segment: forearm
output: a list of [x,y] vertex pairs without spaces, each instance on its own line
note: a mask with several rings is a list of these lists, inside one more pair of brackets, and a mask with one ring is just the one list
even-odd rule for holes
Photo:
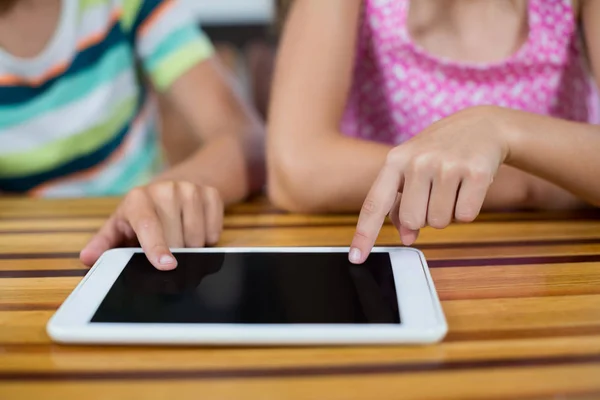
[[488,191],[484,202],[483,209],[487,211],[524,209],[566,209],[580,207],[584,203],[566,190],[548,181],[506,165],[503,164]]
[[600,158],[598,154],[600,147],[600,126],[574,122],[517,111],[502,109],[503,115],[501,119],[508,144],[508,154],[505,162],[509,165],[542,178],[566,190],[583,200],[595,205],[600,205],[600,185],[598,181],[597,174],[600,169]]
[[360,210],[369,189],[385,161],[387,154],[392,147],[387,145],[346,137],[339,134],[325,137],[316,143],[303,147],[299,144],[288,149],[275,145],[270,155],[269,172],[269,187],[271,198],[277,205],[290,211],[303,212],[351,212]]
[[264,125],[251,105],[242,95],[238,84],[216,58],[196,65],[174,83],[167,93],[167,97],[180,112],[192,131],[203,144],[199,150],[187,159],[162,175],[159,179],[185,180],[198,184],[211,186],[218,189],[223,200],[227,204],[235,203],[262,189],[265,181],[264,160]]

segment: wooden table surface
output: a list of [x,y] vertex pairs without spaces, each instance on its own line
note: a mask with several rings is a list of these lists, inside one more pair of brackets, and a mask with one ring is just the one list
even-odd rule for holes
[[[507,398],[522,399],[555,398],[600,399],[600,216],[599,212],[489,214],[470,225],[455,225],[441,231],[425,229],[417,245],[426,254],[449,324],[449,334],[442,344],[422,347],[236,348],[71,347],[52,344],[44,330],[49,318],[87,271],[78,261],[78,252],[115,206],[116,200],[100,199],[59,201],[0,199],[0,399],[60,399],[131,398],[273,399],[346,399]],[[221,246],[347,246],[352,236],[356,216],[299,216],[280,213],[261,200],[233,208],[226,218]],[[380,236],[379,245],[397,245],[397,237],[391,226],[385,226]]]

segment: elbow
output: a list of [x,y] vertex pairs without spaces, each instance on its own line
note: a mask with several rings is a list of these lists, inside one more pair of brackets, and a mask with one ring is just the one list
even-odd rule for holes
[[319,194],[318,184],[315,184],[314,178],[318,169],[310,160],[305,160],[304,157],[296,152],[293,154],[282,152],[282,153],[268,157],[267,182],[267,187],[268,197],[271,203],[278,208],[290,212],[304,214],[312,214],[325,212],[327,209],[324,199]]
[[230,154],[238,154],[238,158],[243,161],[242,167],[245,172],[245,185],[242,185],[244,192],[243,194],[244,198],[260,193],[264,188],[266,178],[264,144],[264,128],[260,125],[250,125],[250,127],[244,131],[243,135],[229,135],[231,150],[236,149]]

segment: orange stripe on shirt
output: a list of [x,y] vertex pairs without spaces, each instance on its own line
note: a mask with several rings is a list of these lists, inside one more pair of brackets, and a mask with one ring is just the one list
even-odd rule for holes
[[[25,85],[33,87],[39,87],[49,80],[53,79],[66,71],[71,63],[67,62],[63,62],[52,67],[39,77],[35,78],[25,78],[14,75],[8,75],[0,76],[0,85],[9,86]],[[80,52],[92,46],[101,42],[105,38],[112,27],[119,19],[122,14],[122,9],[115,9],[111,14],[108,26],[105,30],[94,33],[80,40],[76,46],[76,50]]]
[[140,26],[138,30],[139,35],[144,36],[148,31],[157,21],[160,17],[172,7],[174,6],[175,2],[174,0],[165,0],[155,9],[153,11],[145,20]]
[[121,17],[123,13],[122,8],[118,8],[112,11],[110,18],[108,26],[106,30],[98,32],[80,40],[77,44],[76,49],[80,52],[92,46],[101,42],[107,35],[110,30],[114,24],[116,24]]

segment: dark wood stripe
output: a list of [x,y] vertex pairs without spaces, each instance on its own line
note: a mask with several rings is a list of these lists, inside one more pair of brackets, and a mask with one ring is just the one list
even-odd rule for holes
[[420,244],[417,242],[414,247],[423,250],[457,249],[472,248],[490,248],[513,247],[528,247],[551,246],[581,245],[596,244],[600,244],[600,237],[596,238],[586,238],[574,239],[570,238],[558,239],[549,239],[545,240],[541,239],[532,240],[510,241],[478,242],[444,243],[430,243]]
[[0,271],[0,278],[41,278],[70,277],[84,277],[90,269],[82,268],[77,269],[43,270],[8,270]]
[[77,228],[55,228],[51,229],[32,229],[10,230],[0,230],[0,235],[17,235],[40,234],[46,234],[69,233],[95,233],[99,229]]
[[72,220],[96,218],[101,219],[107,219],[109,216],[109,214],[101,213],[90,213],[92,214],[76,215],[58,215],[54,214],[44,215],[34,215],[36,214],[29,215],[7,216],[0,216],[0,220],[5,221],[21,221],[44,220]]
[[585,326],[544,327],[538,328],[520,329],[494,330],[488,331],[484,330],[478,331],[454,331],[450,330],[444,340],[445,341],[454,342],[494,340],[521,339],[542,338],[564,337],[575,336],[593,336],[600,335],[600,325],[587,325]]
[[63,259],[61,258],[70,259],[79,259],[79,253],[56,252],[58,253],[12,253],[0,254],[0,260],[7,260],[22,259],[26,260],[37,259]]
[[466,267],[469,266],[492,266],[515,265],[550,264],[576,263],[595,262],[600,262],[600,254],[593,254],[591,255],[576,255],[554,256],[541,256],[519,257],[468,259],[434,260],[428,260],[427,262],[430,268]]
[[[99,218],[106,219],[111,215],[108,213],[95,213],[78,214],[67,214],[61,215],[53,214],[39,215],[35,214],[31,215],[14,215],[0,216],[0,220],[11,221],[17,221],[24,220],[22,221],[41,220],[73,220],[93,218]],[[264,210],[258,211],[233,211],[225,214],[231,216],[258,216],[283,215],[287,214],[286,212],[277,210]]]
[[[600,220],[600,209],[590,209],[590,210],[558,212],[527,212],[493,213],[484,213],[479,216],[475,222],[532,222],[536,221],[540,222],[549,221],[577,221]],[[72,220],[90,218],[108,218],[109,213],[98,213],[90,212],[89,214],[67,215],[46,214],[38,215],[8,215],[0,217],[1,220],[44,220],[53,219]],[[267,208],[262,210],[257,208],[256,210],[229,210],[226,215],[235,216],[285,215],[289,214],[284,211],[272,208]],[[357,216],[357,213],[347,213],[345,214],[333,214],[339,216]]]
[[[260,230],[283,229],[308,229],[325,227],[326,228],[331,228],[348,227],[356,224],[344,223],[332,223],[323,221],[309,224],[304,223],[294,224],[224,224],[224,229],[231,230]],[[19,235],[42,234],[71,233],[83,233],[88,234],[95,233],[100,228],[53,228],[51,229],[10,229],[0,230],[0,235]]]
[[451,361],[430,361],[418,363],[386,363],[316,366],[224,369],[196,369],[176,370],[172,369],[139,371],[116,370],[106,371],[75,371],[29,372],[0,372],[0,381],[112,381],[153,380],[157,381],[178,380],[221,380],[246,379],[291,378],[341,376],[375,375],[388,374],[407,374],[450,371],[460,371],[505,368],[541,367],[571,365],[592,364],[600,364],[600,354],[576,356],[541,357],[524,359],[503,359],[481,360]]
[[[428,264],[430,268],[448,268],[452,267],[485,266],[522,265],[545,264],[580,263],[595,262],[600,262],[600,254],[594,254],[592,255],[543,256],[519,257],[493,258],[455,259],[427,260]],[[0,278],[32,278],[55,277],[80,277],[86,275],[88,268],[77,268],[79,269],[55,270],[8,270],[0,271]],[[9,259],[29,258],[16,256]],[[52,258],[50,257],[38,257],[41,258]],[[58,258],[67,258],[65,257],[55,257]]]
[[[565,239],[532,240],[510,241],[478,242],[442,243],[433,243],[417,244],[413,247],[423,250],[460,249],[471,248],[490,248],[513,247],[559,246],[576,245],[600,244],[600,237],[597,238]],[[79,258],[79,254],[74,252],[69,253],[65,252],[57,253],[8,253],[0,254],[0,260],[25,259],[42,259]],[[391,243],[380,243],[380,246],[401,246],[396,242]],[[312,247],[310,246],[298,246],[301,247]]]
[[[542,239],[511,241],[475,242],[445,243],[416,243],[414,247],[423,250],[463,249],[476,247],[477,248],[521,247],[554,246],[584,245],[593,244],[600,244],[600,236],[596,238],[585,238],[573,239],[569,238],[559,239]],[[67,233],[95,233],[97,229],[67,229],[63,230],[57,229],[51,230],[36,230],[10,231],[0,231],[0,234],[14,235],[23,234],[44,234]],[[75,254],[73,253],[66,253],[14,254],[9,253],[5,254],[0,254],[0,260],[11,259],[67,258],[71,257],[62,257],[61,254]],[[313,228],[318,225],[302,226],[285,225],[257,226],[246,225],[248,226],[233,226],[225,229],[235,230],[238,229],[267,229],[290,228]],[[396,240],[392,242],[380,242],[379,246],[400,246]],[[323,246],[331,246],[324,242]],[[325,225],[328,227],[335,227],[332,225]]]
[[0,303],[0,311],[52,311],[57,310],[60,304],[50,303],[34,303],[30,304],[26,303],[20,304],[4,304]]

